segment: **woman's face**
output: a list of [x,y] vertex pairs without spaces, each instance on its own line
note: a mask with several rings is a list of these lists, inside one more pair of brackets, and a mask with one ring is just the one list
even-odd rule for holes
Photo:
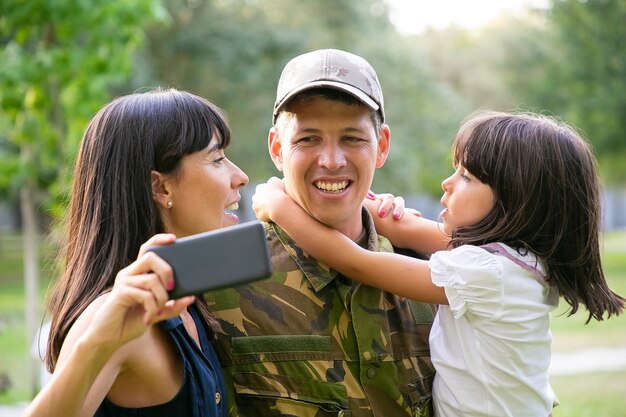
[[183,157],[180,168],[177,173],[166,176],[166,186],[169,194],[167,201],[171,201],[171,207],[161,210],[166,231],[180,237],[191,235],[233,225],[238,222],[238,217],[229,211],[237,209],[240,198],[239,189],[247,184],[249,180],[246,174],[237,166],[225,157],[224,150],[216,148],[217,142],[214,137],[207,148]]

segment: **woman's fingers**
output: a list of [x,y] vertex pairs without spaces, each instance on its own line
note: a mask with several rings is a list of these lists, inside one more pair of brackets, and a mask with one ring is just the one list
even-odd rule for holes
[[166,233],[160,233],[162,234],[157,234],[153,236],[147,241],[141,245],[138,256],[139,259],[146,252],[148,247],[158,245],[171,244],[176,240],[176,236],[174,234]]
[[174,288],[174,275],[171,266],[154,252],[149,251],[144,253],[133,263],[123,270],[128,275],[137,275],[149,273],[152,273],[157,275],[162,285],[166,290],[170,290]]
[[179,315],[190,305],[195,301],[195,296],[187,296],[174,300],[169,300],[153,315],[148,315],[144,316],[144,320],[148,320],[150,324],[165,320]]

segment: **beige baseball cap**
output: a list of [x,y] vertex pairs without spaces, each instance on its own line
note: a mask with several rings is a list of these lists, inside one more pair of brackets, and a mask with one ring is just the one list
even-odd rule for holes
[[372,66],[362,57],[341,50],[331,49],[322,49],[299,55],[288,62],[284,68],[279,80],[273,114],[273,123],[275,123],[278,113],[287,102],[298,93],[313,88],[330,88],[340,90],[352,95],[372,109],[379,112],[384,123],[384,108],[383,93],[376,73]]

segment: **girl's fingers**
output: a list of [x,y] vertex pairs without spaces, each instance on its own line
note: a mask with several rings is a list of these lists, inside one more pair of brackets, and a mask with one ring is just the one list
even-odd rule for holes
[[[376,198],[381,201],[378,209],[378,213],[379,217],[383,218],[389,213],[394,211],[395,200],[393,194],[378,194]],[[403,199],[402,201],[402,207],[404,204]]]
[[376,194],[369,190],[364,201],[365,205],[372,213],[376,213],[380,218],[384,218],[390,213],[392,213],[392,217],[397,220],[402,218],[405,212],[409,213],[416,216],[421,217],[421,213],[419,211],[412,209],[407,209],[405,205],[405,201],[403,197],[387,193],[380,194]]
[[398,196],[394,198],[393,203],[393,218],[396,219],[400,219],[402,216],[404,212],[405,206],[405,202],[403,198],[399,196]]
[[420,211],[410,208],[404,210],[410,214],[418,217],[422,217],[422,215]]

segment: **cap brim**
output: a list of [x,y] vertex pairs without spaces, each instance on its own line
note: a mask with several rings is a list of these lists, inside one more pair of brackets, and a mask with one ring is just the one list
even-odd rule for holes
[[353,96],[375,111],[379,111],[380,106],[366,94],[359,89],[350,85],[344,83],[325,80],[317,81],[307,83],[299,86],[290,92],[275,104],[273,115],[273,122],[275,122],[278,114],[282,107],[292,98],[303,91],[315,88],[329,88],[343,91]]

